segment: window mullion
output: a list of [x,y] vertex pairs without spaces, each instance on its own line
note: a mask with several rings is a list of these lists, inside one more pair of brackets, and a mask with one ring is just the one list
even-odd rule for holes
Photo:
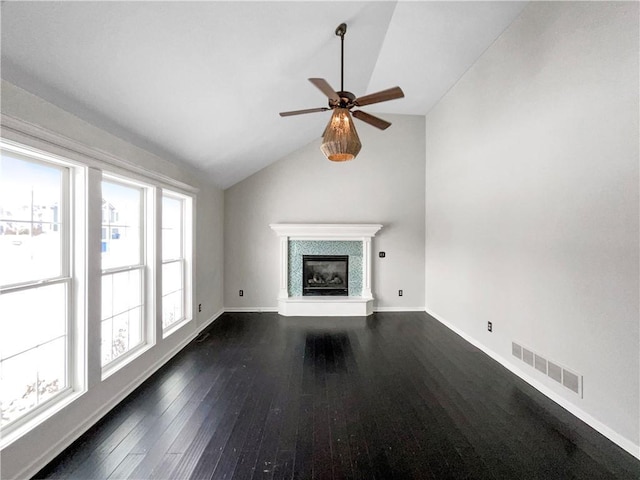
[[7,285],[0,288],[0,293],[4,294],[26,290],[59,283],[67,282],[72,279],[69,277],[55,277],[51,278],[40,280],[33,282],[22,283],[11,285]]
[[138,269],[141,270],[145,268],[145,264],[137,264],[133,265],[129,265],[120,267],[116,267],[102,270],[102,275],[106,275],[125,272]]

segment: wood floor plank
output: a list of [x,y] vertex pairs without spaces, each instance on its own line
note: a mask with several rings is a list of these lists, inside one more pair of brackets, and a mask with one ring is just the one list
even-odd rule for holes
[[575,479],[640,479],[640,462],[426,314],[384,312],[361,319],[344,319],[344,324],[321,317],[284,319],[273,313],[227,313],[208,328],[204,340],[191,343],[40,472],[34,478],[78,478],[249,480],[254,479],[418,479],[422,480]]
[[312,470],[313,434],[313,423],[312,419],[313,405],[313,399],[311,394],[303,394],[300,399],[298,417],[298,428],[295,446],[295,452],[292,478],[297,479],[309,479],[313,477]]
[[183,454],[179,453],[167,453],[162,458],[158,464],[152,470],[148,477],[142,477],[132,476],[132,479],[146,478],[154,480],[176,480],[171,475],[176,466],[180,461]]
[[329,407],[326,388],[326,373],[327,367],[325,346],[326,340],[323,335],[312,335],[314,360],[313,364],[314,378],[314,387],[312,391],[313,400],[312,413],[313,430],[312,447],[312,479],[333,479],[333,472],[329,416]]
[[256,416],[260,416],[260,403],[262,399],[269,398],[269,380],[263,376],[255,380],[245,401],[239,414],[230,436],[221,453],[220,458],[211,478],[217,480],[225,480],[233,477],[236,467],[240,459],[242,451],[251,430],[254,426],[256,422]]
[[289,402],[288,396],[291,378],[294,373],[290,359],[291,351],[289,355],[283,354],[281,367],[285,370],[286,374],[280,377],[277,391],[273,398],[269,412],[266,418],[258,454],[252,479],[272,479],[275,470],[279,443],[286,413],[286,408]]
[[183,454],[192,442],[205,421],[207,420],[212,410],[223,397],[227,394],[232,385],[232,380],[235,370],[230,368],[223,368],[212,387],[181,429],[178,435],[169,448],[167,453],[178,453]]
[[[241,413],[248,417],[248,409],[252,407],[253,402],[253,398],[249,397],[247,409],[244,408],[247,401],[247,397],[251,388],[255,374],[251,372],[243,371],[247,375],[244,375],[234,395],[231,399],[228,406],[215,429],[208,443],[200,455],[198,463],[191,474],[191,478],[196,479],[211,479],[218,465],[225,447],[229,441],[229,438],[234,431],[238,432],[235,428],[238,423]],[[234,471],[231,467],[230,472]]]
[[133,477],[133,472],[137,466],[142,460],[145,454],[128,454],[120,464],[116,468],[108,478],[114,480]]
[[162,461],[179,434],[185,427],[190,418],[194,415],[197,409],[214,388],[220,376],[221,372],[220,368],[212,368],[196,378],[195,391],[188,397],[187,401],[176,415],[170,419],[169,425],[154,439],[149,438],[146,445],[144,458],[135,469],[132,476],[135,478],[147,478],[159,462]]
[[[179,449],[183,455],[180,461],[172,473],[173,478],[187,479],[191,477],[194,470],[202,459],[202,455],[218,427],[225,420],[225,416],[232,407],[232,402],[237,399],[239,394],[238,390],[243,388],[243,384],[246,380],[240,369],[235,369],[232,374],[228,384],[225,388],[229,391],[222,390],[219,395],[215,400],[208,404],[209,410],[207,415],[204,419],[191,439],[190,443],[184,448]],[[172,446],[172,452],[177,450]]]
[[329,419],[330,437],[332,457],[333,477],[335,479],[353,478],[353,474],[351,462],[351,453],[349,445],[346,421],[344,414],[343,399],[340,389],[341,387],[340,373],[331,373],[326,376],[327,386],[328,409]]

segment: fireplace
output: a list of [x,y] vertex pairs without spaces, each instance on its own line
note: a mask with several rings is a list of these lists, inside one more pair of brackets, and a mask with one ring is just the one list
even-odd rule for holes
[[[278,313],[283,316],[344,317],[368,316],[372,314],[374,299],[371,288],[372,273],[372,239],[381,228],[382,224],[271,224],[270,228],[274,230],[280,239],[280,281],[278,297]],[[311,285],[305,281],[305,271],[302,258],[312,255],[331,257],[335,254],[343,255],[344,267],[344,284],[336,291],[337,284],[335,278],[331,290],[323,288],[318,289],[319,284]],[[309,287],[317,289],[309,291]]]
[[304,255],[303,260],[302,291],[304,296],[319,296],[323,295],[342,296],[348,296],[348,255]]

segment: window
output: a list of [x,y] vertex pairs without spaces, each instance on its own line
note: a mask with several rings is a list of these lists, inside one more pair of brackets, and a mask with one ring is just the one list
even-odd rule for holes
[[[45,142],[35,143],[51,147],[49,152],[18,144],[13,139],[1,138],[0,146],[0,449],[4,447],[64,408],[139,356],[192,319],[192,239],[193,219],[191,187],[145,172],[110,157],[103,159],[60,148]],[[163,190],[163,185],[173,186],[180,191]],[[102,295],[90,295],[99,288]]]
[[189,303],[186,293],[189,282],[190,260],[189,256],[190,248],[190,235],[187,228],[190,209],[190,199],[172,192],[165,191],[162,198],[162,326],[165,333],[174,326],[190,318]]
[[0,288],[0,383],[1,427],[12,425],[70,389],[70,365],[71,285],[71,265],[69,213],[69,167],[3,150],[0,162]]
[[101,241],[102,269],[102,295],[101,340],[102,363],[104,367],[143,343],[145,339],[145,263],[144,240],[145,235],[144,222],[144,188],[112,179],[102,181],[102,237]]

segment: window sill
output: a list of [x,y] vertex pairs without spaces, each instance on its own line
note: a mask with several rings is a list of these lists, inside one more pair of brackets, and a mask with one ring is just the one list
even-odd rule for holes
[[115,360],[106,366],[102,368],[102,372],[101,381],[103,381],[137,359],[152,348],[153,344],[146,343],[131,350],[121,357]]
[[86,391],[86,389],[75,391],[70,388],[67,392],[60,394],[59,398],[51,399],[51,404],[40,411],[37,409],[29,414],[26,414],[24,418],[16,420],[17,424],[9,426],[1,431],[0,446],[0,450],[2,450],[26,434],[35,429],[47,420],[55,415],[82,396]]
[[177,331],[187,324],[192,321],[192,318],[186,318],[182,320],[171,325],[163,331],[162,337],[165,339]]

